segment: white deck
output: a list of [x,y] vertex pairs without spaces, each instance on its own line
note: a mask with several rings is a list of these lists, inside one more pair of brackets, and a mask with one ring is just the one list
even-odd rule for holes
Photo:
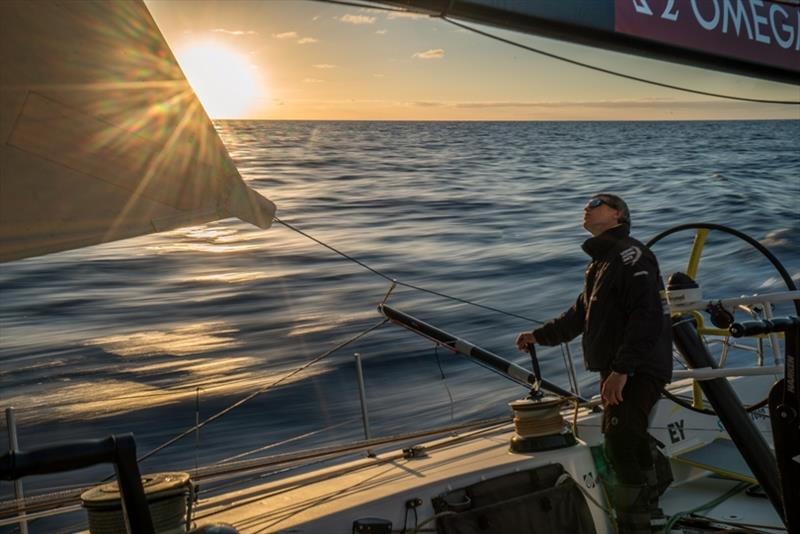
[[[309,534],[351,534],[353,520],[366,517],[378,517],[390,520],[395,530],[403,527],[406,500],[421,498],[424,504],[417,509],[420,524],[434,515],[431,498],[445,491],[474,483],[480,480],[557,461],[581,484],[586,476],[590,486],[587,491],[601,503],[604,499],[599,486],[595,482],[595,469],[588,447],[579,445],[554,451],[521,455],[508,452],[511,429],[506,427],[468,441],[462,441],[430,451],[428,458],[404,459],[397,454],[382,455],[377,458],[358,460],[344,465],[261,485],[209,500],[202,504],[198,522],[228,522],[244,533],[289,532]],[[610,532],[604,512],[590,504],[599,533]],[[409,513],[409,526],[413,526],[413,513]],[[425,527],[435,528],[432,522]],[[447,439],[432,443],[446,443]]]
[[[417,509],[419,524],[433,517],[431,498],[446,491],[507,473],[555,462],[561,463],[569,474],[596,500],[606,506],[606,501],[597,477],[589,446],[599,444],[602,439],[599,429],[601,415],[582,409],[579,416],[580,445],[557,450],[532,454],[513,454],[507,449],[513,430],[510,425],[491,431],[476,431],[427,443],[428,457],[405,460],[399,451],[361,459],[229,493],[202,501],[197,514],[198,524],[221,522],[232,524],[243,533],[290,532],[308,534],[351,534],[354,519],[369,517],[388,519],[398,531],[403,527],[407,500],[418,498],[424,503]],[[667,454],[677,454],[725,435],[716,417],[692,412],[662,398],[651,420],[651,433],[667,444]],[[682,512],[712,500],[734,486],[737,482],[715,478],[703,469],[673,462],[675,482],[662,499],[662,506],[667,514]],[[782,532],[780,519],[767,499],[741,493],[702,514],[721,520],[774,528],[773,532]],[[750,377],[737,380],[737,392],[745,403],[756,402],[774,377]],[[605,513],[587,499],[599,534],[613,531]],[[754,421],[770,440],[768,420],[755,416]],[[690,382],[675,384],[674,392],[686,392]],[[409,512],[407,526],[414,527],[413,513]],[[432,521],[422,528],[436,530]]]

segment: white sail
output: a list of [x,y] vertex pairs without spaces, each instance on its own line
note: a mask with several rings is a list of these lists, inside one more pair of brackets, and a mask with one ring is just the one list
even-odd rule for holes
[[10,261],[234,216],[263,228],[270,226],[276,207],[245,184],[144,4],[140,0],[63,2],[54,0],[5,0],[0,6],[0,261]]

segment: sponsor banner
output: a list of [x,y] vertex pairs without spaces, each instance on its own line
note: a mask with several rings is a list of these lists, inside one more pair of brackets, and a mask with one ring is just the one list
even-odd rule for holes
[[800,5],[784,1],[754,0],[615,0],[615,32],[729,58],[777,67],[800,73]]

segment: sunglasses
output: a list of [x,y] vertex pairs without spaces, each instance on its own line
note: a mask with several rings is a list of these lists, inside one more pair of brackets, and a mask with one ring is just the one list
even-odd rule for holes
[[593,198],[587,203],[585,207],[589,209],[594,209],[602,205],[606,205],[614,209],[618,209],[607,201],[601,198]]

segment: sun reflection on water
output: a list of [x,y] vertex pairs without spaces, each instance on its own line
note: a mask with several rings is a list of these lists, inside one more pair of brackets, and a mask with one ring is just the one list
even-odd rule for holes
[[271,278],[278,276],[277,274],[272,274],[264,272],[257,272],[224,272],[202,275],[188,278],[189,281],[198,282],[210,282],[208,283],[221,282],[232,284],[243,283]]
[[336,315],[320,313],[305,313],[294,317],[292,324],[295,325],[286,335],[290,337],[306,335],[312,333],[324,332],[334,330],[342,325],[350,324],[354,322],[368,320],[377,316],[375,311],[371,309],[360,312]]
[[174,243],[172,244],[161,244],[148,246],[147,250],[157,253],[166,254],[177,252],[195,252],[221,254],[235,253],[258,250],[262,247],[256,244],[246,245],[220,245],[204,243]]
[[177,356],[196,354],[232,348],[237,346],[241,343],[228,335],[237,333],[238,329],[227,327],[223,322],[203,322],[191,325],[180,326],[171,331],[163,331],[155,330],[97,338],[85,342],[85,346],[98,346],[108,353],[123,357],[133,357],[166,354]]
[[[260,389],[282,377],[283,372],[258,372],[253,370],[258,359],[254,357],[226,357],[212,360],[194,359],[150,364],[135,368],[139,379],[135,381],[118,379],[89,380],[78,383],[67,381],[51,384],[45,389],[38,390],[35,396],[22,391],[3,399],[8,406],[20,407],[17,411],[19,424],[27,425],[31,423],[117,415],[194,401],[198,391],[202,397],[232,395],[240,395]],[[142,383],[141,378],[149,374],[156,375],[178,372],[186,374],[180,382],[172,381],[167,385]],[[308,369],[281,383],[285,385],[327,372],[324,365],[316,369]]]

